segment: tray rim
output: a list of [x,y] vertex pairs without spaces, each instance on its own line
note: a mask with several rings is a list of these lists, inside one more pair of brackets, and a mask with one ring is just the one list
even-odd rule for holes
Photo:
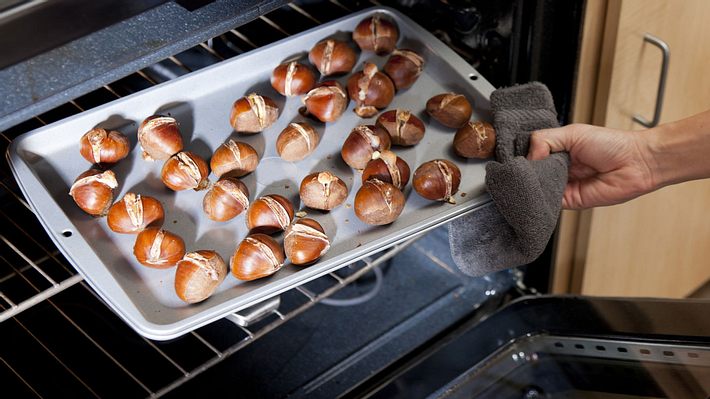
[[[81,117],[86,113],[81,112],[18,136],[10,144],[6,152],[6,158],[15,179],[25,199],[53,242],[72,266],[86,281],[105,303],[137,332],[145,337],[156,340],[168,340],[181,336],[233,313],[273,297],[291,289],[296,285],[302,285],[364,258],[385,250],[412,237],[426,232],[480,208],[491,204],[491,197],[486,193],[482,193],[447,213],[432,216],[417,223],[413,227],[395,232],[387,241],[377,240],[364,244],[359,248],[348,251],[330,268],[322,271],[308,273],[309,268],[296,273],[301,277],[295,282],[274,281],[256,291],[264,290],[257,301],[229,306],[224,310],[217,312],[210,308],[181,320],[164,324],[155,323],[147,319],[136,305],[129,301],[134,313],[128,312],[108,296],[100,284],[91,279],[75,259],[68,254],[71,245],[61,233],[50,226],[49,218],[36,206],[37,196],[28,196],[28,186],[44,187],[40,179],[18,152],[22,142],[35,135]],[[418,33],[420,38],[429,45],[435,47],[438,55],[447,61],[450,67],[462,73],[476,73],[479,77],[475,86],[483,86],[484,90],[477,89],[487,100],[494,88],[483,76],[451,49],[421,26],[402,13],[389,7],[373,6],[358,12],[352,13],[231,58],[159,84],[88,110],[87,112],[100,112],[104,109],[133,99],[150,92],[206,72],[214,68],[220,68],[267,49],[278,46],[318,30],[325,30],[346,20],[363,17],[375,13],[390,14],[401,20]],[[46,189],[38,191],[46,199],[50,209],[44,209],[47,213],[59,210],[59,206]],[[25,180],[20,179],[21,174]]]

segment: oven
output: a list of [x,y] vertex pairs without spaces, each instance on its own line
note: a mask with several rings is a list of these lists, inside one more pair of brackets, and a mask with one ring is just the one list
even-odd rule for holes
[[[0,324],[3,393],[13,397],[178,397],[224,394],[235,397],[527,397],[577,397],[592,391],[635,397],[709,395],[710,325],[695,315],[708,313],[708,303],[547,297],[551,271],[551,246],[532,264],[474,279],[459,272],[449,254],[446,225],[419,235],[245,309],[165,342],[148,339],[132,330],[78,274],[47,235],[18,186],[6,162],[1,163]],[[437,37],[497,87],[537,80],[549,85],[562,124],[569,121],[584,1],[402,1],[385,2],[340,0],[281,2],[181,0],[175,1],[128,2],[108,6],[86,1],[33,2],[12,0],[0,10],[0,32],[9,50],[0,61],[0,91],[5,93],[0,118],[3,150],[22,134],[229,59],[366,8],[385,4],[403,13]],[[649,389],[633,389],[612,376],[631,375]],[[682,323],[672,323],[672,315],[682,315]]]

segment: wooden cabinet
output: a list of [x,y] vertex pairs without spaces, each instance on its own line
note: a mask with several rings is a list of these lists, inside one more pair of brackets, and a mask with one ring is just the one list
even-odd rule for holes
[[[643,41],[645,32],[657,36],[669,44],[671,54],[661,123],[679,119],[710,109],[710,13],[710,1],[704,0],[588,0],[573,117],[575,121],[623,129],[643,129],[632,119],[636,113],[651,119],[654,109],[662,59],[660,49]],[[558,236],[553,286],[556,292],[570,292],[591,295],[685,297],[710,279],[710,179],[668,187],[624,204],[578,212],[564,211]]]

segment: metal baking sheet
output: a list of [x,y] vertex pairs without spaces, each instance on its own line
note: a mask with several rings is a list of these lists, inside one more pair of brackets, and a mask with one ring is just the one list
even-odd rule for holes
[[[429,120],[424,111],[426,100],[435,94],[452,91],[466,94],[474,107],[474,119],[490,119],[488,98],[494,88],[469,65],[444,44],[404,15],[387,8],[372,8],[340,19],[223,62],[79,114],[21,136],[10,145],[8,156],[11,167],[21,189],[43,225],[60,250],[96,291],[127,323],[144,336],[159,340],[173,338],[337,269],[471,211],[490,201],[484,190],[484,161],[466,160],[456,157],[450,149],[454,131]],[[97,126],[121,131],[131,139],[133,147],[129,157],[113,168],[118,177],[117,200],[130,191],[158,197],[166,209],[165,228],[183,237],[188,250],[215,249],[227,260],[247,233],[243,214],[226,223],[211,222],[201,211],[203,192],[170,192],[160,181],[161,163],[142,161],[136,142],[137,127],[143,119],[156,112],[173,115],[180,123],[186,148],[208,158],[213,150],[231,136],[249,143],[262,155],[256,172],[243,178],[253,198],[272,193],[288,196],[299,209],[298,187],[302,178],[315,171],[331,170],[345,181],[350,191],[346,204],[328,213],[306,210],[309,216],[321,222],[332,241],[331,251],[317,264],[305,268],[288,265],[271,277],[251,282],[242,282],[229,275],[214,296],[199,304],[187,306],[174,293],[174,269],[158,270],[140,266],[131,254],[135,236],[116,234],[108,229],[105,218],[91,218],[78,209],[67,192],[76,177],[91,166],[79,154],[79,138],[88,130]],[[413,148],[395,148],[395,152],[407,161],[412,171],[423,162],[437,158],[451,159],[460,167],[463,175],[456,205],[425,200],[408,187],[404,191],[407,198],[406,206],[399,219],[389,226],[373,227],[359,221],[352,208],[355,193],[360,186],[360,176],[343,162],[340,156],[341,144],[354,126],[365,123],[372,124],[376,118],[361,119],[354,114],[352,101],[341,119],[334,123],[314,125],[321,136],[320,144],[312,155],[296,164],[283,161],[276,154],[275,141],[280,131],[292,121],[304,120],[297,112],[302,103],[299,97],[285,99],[272,89],[269,82],[271,70],[281,61],[306,52],[318,41],[331,36],[347,38],[358,22],[369,15],[377,12],[386,14],[396,21],[400,30],[399,48],[413,48],[425,57],[425,70],[413,87],[397,94],[390,108],[409,108],[425,122],[427,129],[423,141]],[[235,99],[253,91],[269,96],[277,102],[281,110],[278,121],[263,133],[254,135],[237,135],[229,125],[230,108]],[[356,70],[360,70],[363,60],[383,66],[387,58],[361,52]]]

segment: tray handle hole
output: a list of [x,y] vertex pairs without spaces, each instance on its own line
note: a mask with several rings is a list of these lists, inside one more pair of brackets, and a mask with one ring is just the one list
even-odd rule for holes
[[473,81],[474,81],[478,80],[479,76],[476,74],[472,74],[474,73],[470,74],[469,75],[469,79]]
[[67,229],[65,230],[63,230],[61,234],[62,234],[62,236],[67,238],[72,237],[73,233],[71,230]]

